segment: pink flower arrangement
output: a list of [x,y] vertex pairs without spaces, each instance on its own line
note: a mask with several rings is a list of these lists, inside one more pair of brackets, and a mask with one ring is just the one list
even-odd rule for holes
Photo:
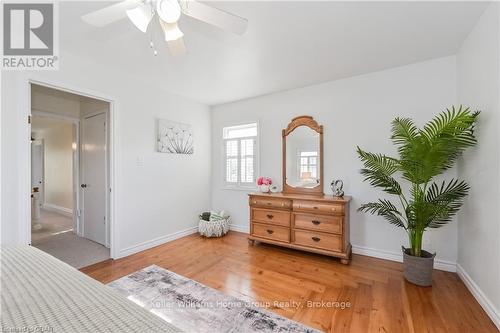
[[262,185],[268,185],[268,186],[272,184],[272,179],[268,177],[264,177],[260,176],[257,180],[257,185],[261,186]]

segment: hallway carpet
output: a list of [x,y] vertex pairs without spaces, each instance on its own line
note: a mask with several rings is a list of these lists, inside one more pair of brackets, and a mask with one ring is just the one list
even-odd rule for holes
[[37,231],[32,231],[32,245],[45,252],[76,268],[80,268],[106,260],[110,258],[110,254],[109,249],[102,245],[85,238],[77,236],[73,231],[72,226],[72,218],[59,214],[42,210],[41,215],[41,219],[37,222],[42,225],[42,229]]

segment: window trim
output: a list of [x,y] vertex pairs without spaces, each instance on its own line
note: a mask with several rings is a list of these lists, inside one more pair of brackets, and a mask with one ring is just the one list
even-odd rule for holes
[[[238,183],[230,183],[226,182],[226,167],[227,169],[226,160],[226,142],[230,140],[238,140],[238,141],[251,138],[255,140],[255,152],[254,156],[255,160],[255,178],[257,179],[260,173],[260,134],[261,130],[259,121],[248,121],[236,123],[224,124],[219,132],[221,136],[221,167],[222,189],[225,190],[254,191],[258,189],[255,182],[250,185],[245,185],[248,183],[241,183],[238,179]],[[233,127],[246,125],[255,123],[257,128],[257,135],[253,136],[229,139],[224,139],[224,128],[229,127]],[[240,167],[240,157],[238,153],[238,171]],[[241,148],[239,145],[239,149]]]
[[312,165],[309,163],[309,159],[313,157],[317,158],[316,159],[316,164],[314,164],[316,171],[316,177],[312,178],[315,180],[319,179],[318,178],[318,154],[312,156],[308,156],[302,157],[302,153],[307,152],[309,152],[309,150],[298,150],[297,155],[297,175],[299,175],[299,179],[302,172],[301,169],[303,165],[301,162],[301,158],[307,158],[308,162],[307,161],[307,166],[310,167]]

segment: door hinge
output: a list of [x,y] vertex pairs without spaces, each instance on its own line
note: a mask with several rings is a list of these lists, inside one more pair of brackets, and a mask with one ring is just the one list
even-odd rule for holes
[[32,124],[31,123],[32,116],[30,115],[28,115],[28,124]]

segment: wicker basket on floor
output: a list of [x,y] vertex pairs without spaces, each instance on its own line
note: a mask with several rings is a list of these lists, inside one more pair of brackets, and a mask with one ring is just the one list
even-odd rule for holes
[[228,216],[223,218],[215,220],[207,221],[200,218],[198,230],[201,235],[207,237],[220,237],[225,235],[229,231],[230,223],[230,217]]

